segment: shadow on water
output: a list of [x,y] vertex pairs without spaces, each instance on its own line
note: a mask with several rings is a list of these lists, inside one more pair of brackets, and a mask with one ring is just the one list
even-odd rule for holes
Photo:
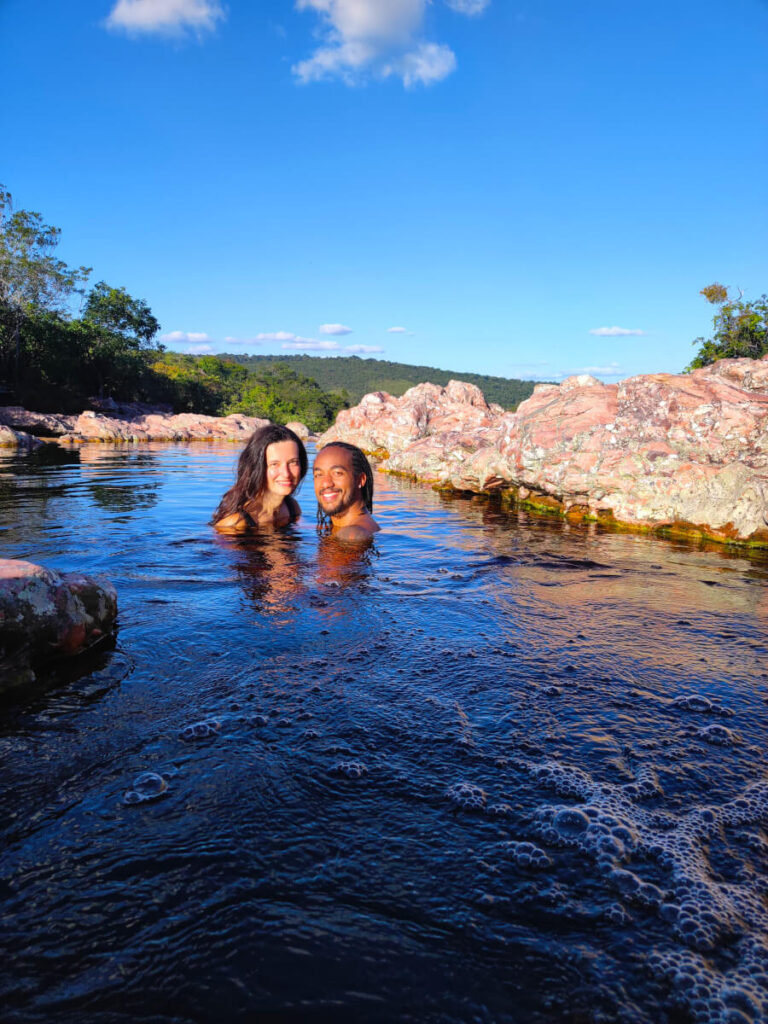
[[[764,753],[768,729],[768,562],[742,554],[607,532],[502,510],[496,502],[443,495],[377,474],[376,515],[384,529],[368,550],[347,547],[315,533],[312,491],[300,495],[305,517],[286,531],[233,540],[212,534],[207,519],[232,477],[231,447],[157,448],[145,462],[115,450],[66,466],[41,466],[0,493],[0,522],[12,523],[20,494],[33,529],[7,530],[10,554],[111,576],[121,601],[119,644],[74,676],[5,707],[0,729],[3,913],[0,940],[2,1020],[158,1024],[219,1021],[311,1021],[691,1024],[700,1021],[761,1021],[768,1012],[768,789]],[[119,509],[125,491],[145,485],[156,500]],[[95,500],[93,483],[115,490],[114,503]],[[44,493],[55,481],[61,505],[46,503]]]

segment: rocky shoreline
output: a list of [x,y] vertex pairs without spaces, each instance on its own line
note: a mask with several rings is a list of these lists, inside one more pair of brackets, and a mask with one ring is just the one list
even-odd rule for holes
[[642,375],[609,385],[587,375],[569,377],[560,384],[542,384],[513,414],[487,402],[477,387],[452,380],[445,388],[422,383],[398,398],[382,392],[366,395],[356,408],[340,412],[335,425],[318,440],[320,446],[334,439],[344,439],[379,457],[382,471],[402,475],[438,488],[477,493],[500,493],[504,501],[582,521],[597,521],[620,528],[768,548],[768,357],[761,360],[727,359],[691,373]]
[[141,405],[113,405],[109,412],[88,410],[76,415],[54,414],[31,412],[19,407],[0,407],[0,446],[21,447],[34,447],[48,440],[64,445],[75,445],[93,442],[121,443],[164,442],[185,442],[201,440],[244,441],[256,429],[267,424],[269,420],[237,414],[224,417],[218,417],[187,413],[178,414]]
[[[443,387],[424,382],[397,398],[382,391],[366,395],[356,407],[339,413],[335,425],[317,440],[320,446],[336,438],[352,442],[378,458],[382,471],[406,476],[440,489],[500,495],[503,502],[557,514],[573,520],[599,522],[620,528],[768,548],[768,360],[726,359],[688,374],[646,374],[609,385],[585,374],[568,378],[560,384],[540,384],[513,414],[487,402],[477,386],[454,381]],[[267,420],[236,414],[221,418],[108,402],[100,409],[73,416],[34,413],[15,407],[0,408],[0,446],[32,448],[49,440],[67,446],[93,442],[119,443],[213,441],[242,442]],[[305,440],[310,434],[302,424],[288,424]]]

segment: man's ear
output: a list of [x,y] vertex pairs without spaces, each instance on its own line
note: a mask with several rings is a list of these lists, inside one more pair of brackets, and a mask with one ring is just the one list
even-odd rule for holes
[[362,490],[367,482],[367,474],[363,471],[358,478],[358,489]]

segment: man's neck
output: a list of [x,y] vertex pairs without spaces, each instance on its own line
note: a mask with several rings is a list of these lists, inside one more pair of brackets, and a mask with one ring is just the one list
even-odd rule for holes
[[358,501],[339,515],[332,515],[331,518],[333,529],[336,530],[356,524],[362,516],[368,515],[368,509],[362,501]]

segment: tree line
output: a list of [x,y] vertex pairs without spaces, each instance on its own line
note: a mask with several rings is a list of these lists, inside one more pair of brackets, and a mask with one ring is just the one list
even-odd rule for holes
[[[91,267],[70,267],[55,255],[61,230],[46,223],[39,212],[14,209],[11,194],[0,184],[0,404],[18,404],[41,411],[76,412],[88,407],[94,397],[167,404],[174,410],[219,415],[240,412],[283,423],[296,418],[314,430],[323,430],[333,422],[339,410],[357,401],[368,391],[383,390],[399,396],[412,385],[428,380],[445,385],[451,377],[477,384],[488,399],[510,409],[531,394],[532,382],[356,357],[268,356],[231,355],[198,357],[169,352],[157,341],[160,325],[146,302],[102,280],[88,288]],[[717,359],[744,356],[757,359],[768,353],[768,296],[746,302],[741,293],[734,299],[726,287],[716,282],[700,292],[715,308],[712,337],[695,339],[698,351],[686,370],[708,365]]]
[[326,429],[346,403],[341,396],[327,393],[314,381],[282,365],[266,365],[255,371],[216,356],[195,357],[169,352],[156,339],[161,327],[145,300],[132,297],[124,287],[113,287],[102,280],[87,288],[91,267],[72,268],[56,256],[61,230],[46,223],[39,212],[14,209],[11,193],[0,185],[0,404],[17,404],[40,411],[78,412],[90,406],[94,398],[110,397],[125,402],[139,401],[170,406],[173,410],[218,415],[240,412],[281,422],[300,420],[313,430]]

